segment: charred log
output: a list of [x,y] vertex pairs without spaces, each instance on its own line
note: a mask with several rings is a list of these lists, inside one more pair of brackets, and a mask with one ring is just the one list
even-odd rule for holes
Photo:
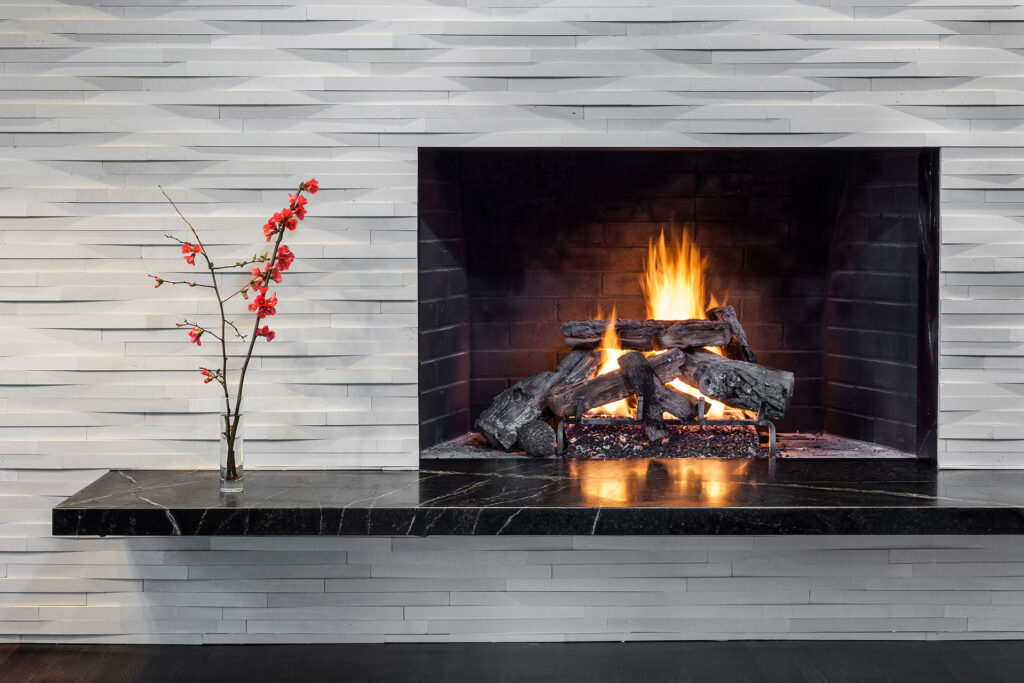
[[696,398],[675,391],[665,386],[652,367],[647,358],[638,352],[631,352],[618,358],[621,371],[635,394],[643,397],[642,413],[639,417],[648,439],[654,441],[668,437],[668,432],[662,415],[666,412],[684,421],[696,416],[698,402]]
[[777,419],[783,417],[792,399],[795,379],[793,373],[742,361],[728,359],[705,350],[697,350],[686,354],[686,361],[679,373],[679,378],[705,395],[735,408],[757,411],[760,405],[764,403],[766,418]]
[[555,454],[557,447],[555,431],[548,423],[541,420],[534,420],[527,423],[518,429],[518,441],[521,448],[529,455],[535,457],[545,457]]
[[756,356],[751,348],[746,334],[738,319],[734,308],[730,304],[709,309],[706,314],[709,319],[726,323],[731,336],[730,340],[723,348],[724,355],[731,359],[744,361],[757,364]]
[[[574,384],[558,386],[550,390],[546,396],[546,406],[557,416],[562,418],[575,414],[578,397],[583,399],[583,409],[587,410],[623,399],[635,393],[624,376],[619,372],[611,372],[595,378]],[[649,359],[649,364],[662,383],[668,382],[677,377],[681,366],[685,362],[686,354],[680,349],[673,349]]]
[[[622,349],[645,351],[675,348],[697,348],[705,346],[721,346],[728,343],[731,335],[727,322],[704,320],[634,320],[618,319],[613,322]],[[599,320],[566,322],[561,324],[566,346],[584,348],[599,347],[609,322]]]
[[600,352],[574,348],[559,364],[555,371],[542,372],[521,381],[500,393],[482,413],[475,423],[475,428],[480,431],[492,446],[508,451],[513,450],[517,442],[519,428],[541,416],[544,408],[544,397],[552,388],[563,384],[577,382],[591,375],[598,365],[600,358]]
[[555,372],[555,382],[550,388],[566,384],[572,384],[589,378],[598,367],[601,361],[601,353],[595,350],[581,349],[572,349],[557,366]]

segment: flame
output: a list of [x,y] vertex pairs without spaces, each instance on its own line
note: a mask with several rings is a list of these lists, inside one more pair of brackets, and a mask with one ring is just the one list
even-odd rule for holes
[[[645,299],[648,319],[675,320],[703,319],[707,309],[706,302],[704,270],[708,259],[701,257],[699,249],[690,236],[689,231],[674,235],[670,243],[666,243],[665,234],[663,229],[657,241],[650,239],[644,274],[641,279],[641,286]],[[719,305],[712,299],[712,306]]]
[[[704,275],[707,258],[703,257],[688,231],[673,233],[668,241],[663,228],[657,240],[650,239],[644,273],[641,278],[641,288],[645,296],[648,319],[675,320],[704,319],[707,308],[722,305],[714,296],[708,296]],[[618,369],[618,358],[624,353],[614,328],[615,312],[614,307],[601,342],[602,363],[595,376],[599,376]],[[722,403],[704,396],[696,389],[675,378],[668,386],[686,394],[699,398],[703,396],[707,405],[706,417],[719,419],[728,416],[744,417],[747,413],[729,408]],[[587,414],[633,417],[627,399],[595,408]],[[665,351],[645,352],[648,357]],[[720,350],[712,347],[708,350],[721,354]],[[597,319],[603,318],[599,310]]]
[[[601,364],[594,376],[600,376],[619,369],[618,358],[627,352],[622,349],[615,329],[616,311],[613,306],[605,331],[602,336],[600,350],[602,355]],[[633,417],[633,412],[629,407],[628,399],[622,399],[615,402],[601,406],[593,411],[588,411],[588,414],[595,413],[604,416]],[[601,319],[601,314],[599,310],[597,319]]]

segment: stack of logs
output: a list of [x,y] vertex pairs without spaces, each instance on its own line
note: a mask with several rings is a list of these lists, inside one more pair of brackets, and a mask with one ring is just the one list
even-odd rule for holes
[[[720,306],[707,311],[707,320],[614,320],[615,331],[622,349],[631,351],[618,358],[619,370],[591,378],[601,361],[600,345],[609,321],[574,321],[561,324],[565,342],[572,350],[553,371],[542,372],[521,381],[499,394],[474,424],[492,446],[509,452],[518,446],[532,456],[548,456],[556,452],[556,435],[548,419],[574,416],[580,403],[585,411],[635,395],[644,397],[642,415],[637,415],[649,440],[664,439],[668,434],[663,412],[683,421],[697,420],[698,399],[664,385],[677,378],[707,396],[731,407],[757,412],[763,404],[765,417],[775,419],[783,417],[793,396],[794,374],[759,365],[732,306]],[[641,351],[665,351],[648,359]],[[719,347],[724,355],[714,354],[703,347]]]

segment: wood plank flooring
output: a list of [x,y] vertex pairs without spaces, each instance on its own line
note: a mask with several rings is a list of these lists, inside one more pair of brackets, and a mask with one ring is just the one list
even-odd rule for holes
[[403,681],[459,683],[464,682],[642,682],[831,683],[943,683],[1019,683],[1024,680],[1024,641],[883,642],[787,641],[734,641],[730,642],[425,644],[354,644],[198,646],[155,645],[0,645],[0,681],[7,683],[131,683],[265,681]]

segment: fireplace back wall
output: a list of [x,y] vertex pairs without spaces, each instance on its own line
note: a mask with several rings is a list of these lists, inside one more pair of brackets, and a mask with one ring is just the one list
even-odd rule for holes
[[647,317],[639,282],[649,241],[664,231],[690,231],[706,259],[708,291],[735,306],[761,362],[794,372],[798,380],[791,409],[778,426],[783,431],[828,431],[912,451],[917,449],[918,244],[919,214],[918,150],[490,150],[422,150],[420,162],[420,374],[422,447],[464,434],[494,396],[513,382],[553,366],[565,352],[559,324],[615,311],[620,318]]

